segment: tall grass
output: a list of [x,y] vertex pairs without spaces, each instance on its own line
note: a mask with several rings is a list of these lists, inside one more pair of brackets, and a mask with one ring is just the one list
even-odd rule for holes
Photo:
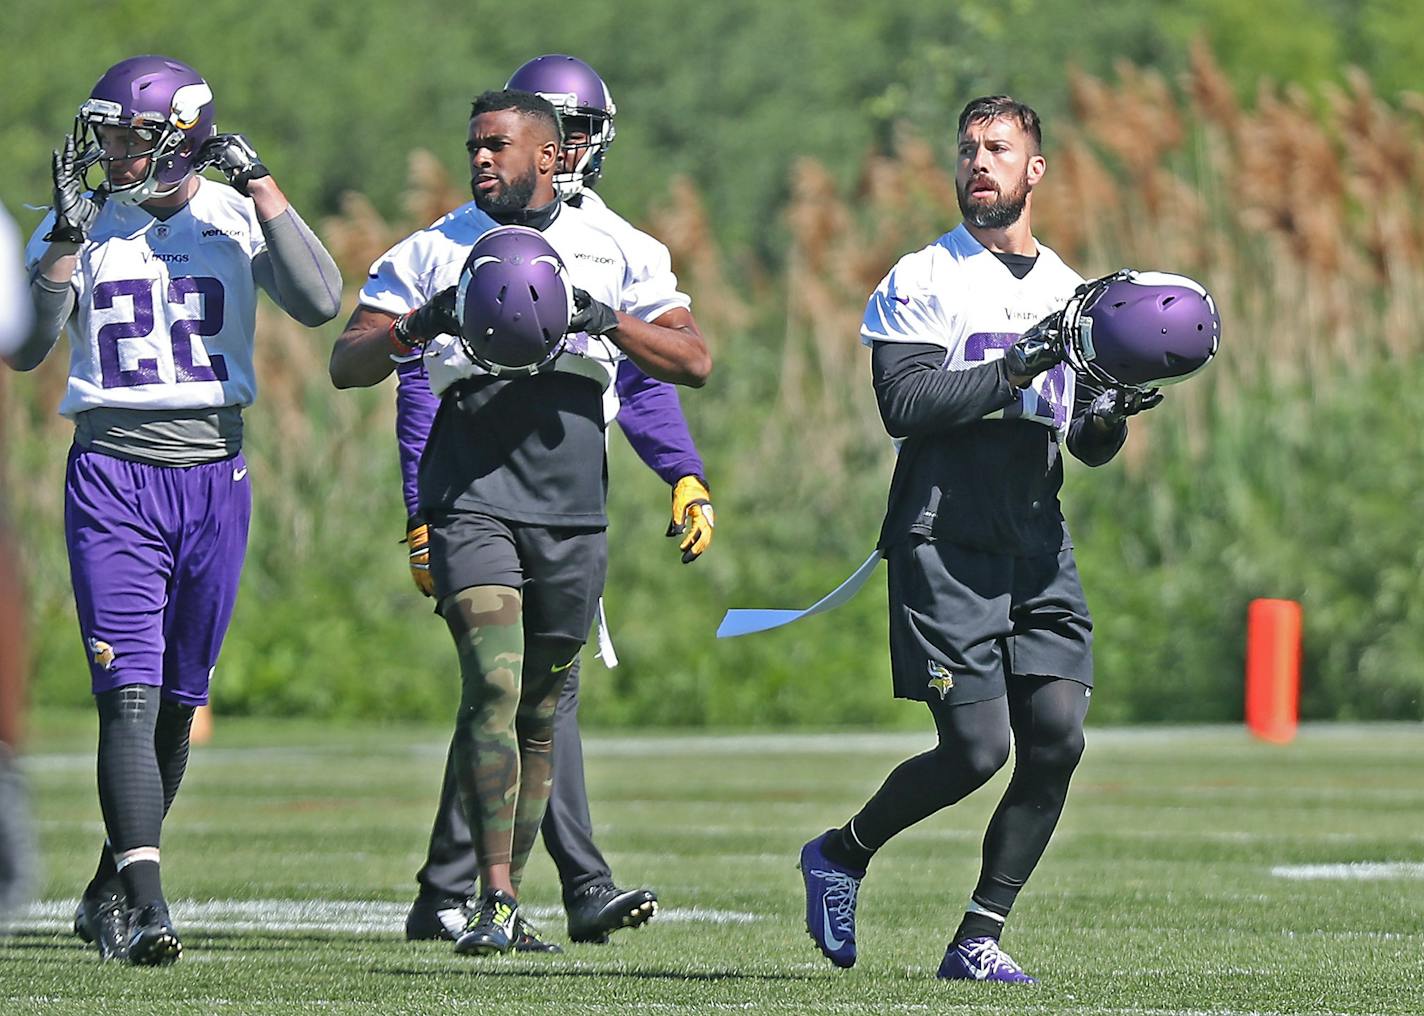
[[[1104,470],[1071,469],[1064,501],[1099,628],[1098,720],[1223,719],[1239,716],[1245,604],[1254,595],[1292,596],[1305,602],[1307,715],[1424,717],[1424,482],[1424,365],[1423,98],[1382,99],[1362,75],[1317,95],[1265,85],[1243,105],[1203,48],[1181,81],[1124,65],[1110,81],[1070,72],[1071,116],[1046,126],[1050,171],[1035,199],[1036,234],[1089,277],[1124,265],[1184,272],[1205,282],[1221,308],[1225,338],[1218,362],[1135,423],[1125,455]],[[667,243],[717,360],[711,385],[682,399],[707,460],[718,511],[718,540],[703,562],[684,568],[664,538],[667,491],[613,438],[609,611],[624,666],[608,674],[590,660],[584,696],[590,719],[628,723],[918,722],[915,710],[888,701],[883,591],[873,588],[835,614],[778,632],[717,644],[711,635],[725,606],[806,604],[837,582],[873,544],[892,461],[856,336],[865,296],[899,255],[928,243],[958,221],[945,123],[902,128],[887,151],[867,154],[851,190],[811,159],[794,166],[783,223],[787,242],[775,264],[720,245],[711,213],[690,182],[675,179],[646,226]],[[247,415],[257,506],[244,592],[216,683],[218,706],[231,710],[430,716],[454,708],[454,675],[448,637],[404,576],[390,387],[336,394],[325,380],[325,361],[337,324],[312,334],[264,308],[259,329],[261,402]],[[68,427],[52,416],[65,373],[57,358],[31,377],[6,377],[10,455],[5,478],[27,537],[39,698],[50,702],[82,700],[85,686],[63,564],[60,487]],[[432,156],[413,153],[403,219],[387,222],[358,194],[321,228],[353,287],[385,247],[465,199]]]

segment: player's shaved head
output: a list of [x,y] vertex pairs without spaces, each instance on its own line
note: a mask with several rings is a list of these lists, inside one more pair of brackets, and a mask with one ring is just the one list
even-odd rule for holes
[[470,116],[471,121],[485,113],[511,110],[532,121],[540,124],[548,136],[540,140],[548,140],[560,145],[562,141],[562,125],[558,111],[550,102],[535,93],[514,89],[506,89],[495,91],[487,91],[481,94],[473,101]]
[[1017,125],[1032,141],[1032,153],[1037,154],[1041,153],[1042,136],[1039,116],[1031,107],[1006,95],[976,97],[966,105],[960,115],[958,123],[958,133],[961,137],[970,124],[999,119],[1007,120]]

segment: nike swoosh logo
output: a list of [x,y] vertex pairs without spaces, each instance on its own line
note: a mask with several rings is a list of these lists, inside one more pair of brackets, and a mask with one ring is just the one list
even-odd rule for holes
[[248,474],[248,467],[244,467],[233,472],[233,482],[239,482]]
[[823,923],[827,945],[833,950],[839,950],[844,945],[844,941],[836,937],[832,929],[832,924],[830,916],[828,912],[824,896],[822,900]]
[[908,297],[895,296],[891,298],[903,305],[908,305],[910,301]]

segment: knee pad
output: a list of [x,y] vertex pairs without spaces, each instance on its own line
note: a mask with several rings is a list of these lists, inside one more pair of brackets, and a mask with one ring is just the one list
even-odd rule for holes
[[160,688],[153,686],[135,684],[124,686],[97,694],[95,700],[102,732],[109,730],[127,730],[132,727],[145,731],[151,736],[155,725],[160,707]]
[[1035,767],[1047,770],[1072,771],[1078,763],[1085,748],[1085,737],[1081,726],[1074,729],[1051,733],[1047,739],[1037,738],[1027,747],[1026,760]]
[[553,719],[561,692],[568,676],[576,670],[582,643],[573,639],[553,637],[538,637],[529,641],[525,658],[523,694],[519,706],[519,716],[522,727],[525,723],[552,728]]

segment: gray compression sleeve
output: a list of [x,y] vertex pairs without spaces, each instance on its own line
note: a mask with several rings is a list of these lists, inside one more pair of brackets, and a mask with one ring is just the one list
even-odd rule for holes
[[57,283],[36,272],[30,280],[30,297],[33,310],[33,322],[25,339],[6,359],[16,370],[27,371],[38,367],[53,348],[75,305],[75,293],[69,282]]
[[278,216],[260,224],[268,248],[253,259],[253,278],[288,315],[307,327],[316,327],[335,317],[340,309],[342,281],[333,258],[293,208],[289,207]]

